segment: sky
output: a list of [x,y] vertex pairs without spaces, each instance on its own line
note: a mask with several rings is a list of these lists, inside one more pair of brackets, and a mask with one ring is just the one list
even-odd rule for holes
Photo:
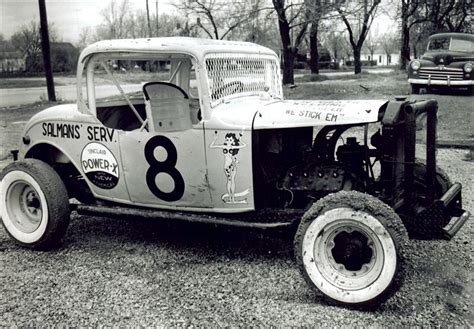
[[[76,43],[82,30],[87,27],[93,27],[98,25],[102,22],[101,10],[109,4],[109,0],[46,0],[46,6],[49,24],[53,23],[55,29],[60,40]],[[0,32],[7,40],[24,25],[28,24],[32,21],[39,22],[39,8],[37,0],[0,0]],[[173,9],[170,4],[173,0],[158,0],[158,6],[160,14],[164,12],[170,13]],[[146,0],[129,0],[131,10],[146,10]],[[149,0],[150,13],[155,14],[155,0]]]

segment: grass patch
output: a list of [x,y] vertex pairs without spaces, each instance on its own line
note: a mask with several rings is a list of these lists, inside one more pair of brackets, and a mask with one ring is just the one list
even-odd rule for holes
[[[0,79],[0,89],[26,88],[42,87],[46,87],[46,80],[43,78],[6,78],[8,79],[2,78],[4,79]],[[55,81],[55,85],[59,86],[64,84],[59,82]]]

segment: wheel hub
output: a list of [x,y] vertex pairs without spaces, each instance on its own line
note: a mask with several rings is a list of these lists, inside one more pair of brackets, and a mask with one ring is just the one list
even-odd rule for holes
[[40,202],[37,195],[35,191],[30,188],[29,187],[30,190],[25,192],[25,198],[24,202],[26,206],[26,210],[33,216],[37,216],[39,211],[41,211],[41,207]]
[[[317,235],[313,245],[313,253],[318,260],[317,266],[322,276],[334,285],[341,289],[354,290],[363,289],[369,286],[378,279],[380,274],[383,269],[384,259],[384,254],[380,239],[375,231],[377,227],[371,227],[365,224],[359,213],[352,212],[342,215],[343,217],[332,221]],[[348,212],[351,210],[340,210]]]
[[343,231],[335,236],[333,242],[334,246],[331,250],[332,257],[337,264],[341,264],[348,271],[360,271],[364,265],[370,264],[373,254],[373,252],[368,242],[368,238],[358,231],[349,232]]
[[35,189],[31,185],[24,181],[17,181],[8,188],[7,195],[7,210],[16,228],[25,233],[30,233],[36,230],[41,223],[43,213],[40,199]]

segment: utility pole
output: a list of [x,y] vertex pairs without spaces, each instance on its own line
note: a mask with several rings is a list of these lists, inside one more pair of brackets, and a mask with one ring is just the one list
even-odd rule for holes
[[157,35],[155,36],[159,36],[159,17],[158,4],[158,0],[156,0],[156,27]]
[[152,36],[150,21],[149,3],[149,0],[146,0],[146,7],[147,17],[148,33],[148,37],[151,38]]
[[54,83],[51,64],[50,49],[49,37],[48,28],[46,8],[45,4],[45,0],[39,0],[40,26],[41,40],[42,52],[43,56],[44,70],[47,84],[48,98],[49,101],[56,101]]

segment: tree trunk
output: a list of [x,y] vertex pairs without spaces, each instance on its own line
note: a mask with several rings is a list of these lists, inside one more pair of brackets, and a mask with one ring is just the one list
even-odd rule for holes
[[288,21],[280,19],[278,20],[279,26],[279,30],[282,43],[283,61],[283,84],[294,84],[294,64],[296,49],[292,47],[290,35],[290,29]]
[[361,73],[361,66],[362,68],[361,61],[361,57],[360,59],[361,53],[361,47],[357,47],[357,46],[353,48],[354,62],[354,73],[357,74]]
[[311,73],[315,74],[319,74],[319,61],[318,40],[318,29],[319,21],[316,20],[311,23],[310,36],[310,61],[309,66],[310,64]]
[[287,45],[289,46],[283,48],[283,83],[284,85],[289,84],[294,84],[294,67],[295,53],[291,45]]

